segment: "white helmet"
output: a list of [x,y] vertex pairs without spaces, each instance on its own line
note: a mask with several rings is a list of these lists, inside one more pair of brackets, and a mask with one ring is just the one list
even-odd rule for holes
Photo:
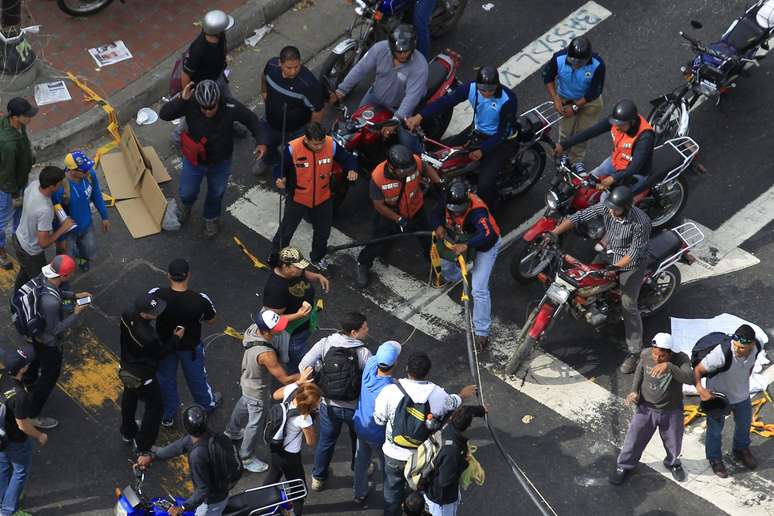
[[210,35],[218,35],[228,30],[234,25],[235,21],[233,17],[220,10],[213,10],[206,13],[202,21],[202,28],[205,34]]
[[756,18],[757,23],[761,28],[766,29],[771,29],[774,25],[774,0],[767,0],[759,9],[757,13]]

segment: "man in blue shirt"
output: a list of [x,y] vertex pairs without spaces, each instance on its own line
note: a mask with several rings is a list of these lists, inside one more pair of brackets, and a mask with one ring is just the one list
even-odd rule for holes
[[67,253],[74,258],[82,271],[88,271],[90,267],[90,261],[96,253],[96,245],[90,204],[94,204],[102,220],[102,231],[107,232],[110,228],[110,222],[98,179],[94,169],[94,162],[81,151],[75,151],[65,156],[66,177],[62,187],[52,196],[53,205],[60,204],[68,215],[75,221],[76,226],[62,237],[57,244],[58,253]]
[[500,83],[498,70],[493,66],[483,66],[478,72],[476,80],[460,85],[449,94],[425,106],[418,114],[406,119],[406,126],[411,130],[420,125],[423,119],[466,101],[470,103],[474,111],[472,125],[459,134],[444,142],[449,146],[466,145],[473,149],[469,155],[473,160],[480,161],[477,193],[490,209],[494,209],[499,198],[497,187],[497,177],[503,161],[503,150],[500,144],[511,135],[518,115],[518,101],[515,93]]
[[[591,43],[587,37],[582,36],[572,39],[568,47],[556,53],[543,69],[542,74],[549,96],[553,102],[556,110],[564,117],[560,125],[560,140],[566,139],[586,129],[595,123],[603,106],[602,95],[605,77],[605,64],[598,54],[592,52]],[[574,164],[584,159],[587,146],[585,142],[573,147],[569,152],[570,158]]]

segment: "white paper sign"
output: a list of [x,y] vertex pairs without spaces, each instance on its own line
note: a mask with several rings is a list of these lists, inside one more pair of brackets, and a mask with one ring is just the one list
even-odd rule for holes
[[122,40],[119,40],[106,45],[89,49],[88,51],[99,67],[110,65],[129,59],[133,57]]
[[40,106],[72,100],[64,80],[46,83],[36,84],[34,90],[34,96],[37,105]]

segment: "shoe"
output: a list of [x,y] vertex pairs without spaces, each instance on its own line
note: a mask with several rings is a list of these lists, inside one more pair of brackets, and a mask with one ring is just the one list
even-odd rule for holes
[[162,419],[161,424],[163,426],[169,428],[174,426],[174,418],[169,418],[167,419]]
[[186,205],[180,202],[178,206],[178,220],[182,226],[188,219],[190,215],[191,211],[191,206]]
[[488,336],[475,335],[474,344],[477,352],[481,352],[485,351],[488,347],[489,343]]
[[48,417],[40,417],[35,418],[29,418],[29,421],[36,427],[40,429],[51,429],[56,428],[59,424],[58,420]]
[[357,271],[356,283],[359,288],[363,289],[367,287],[369,282],[369,275],[370,267],[358,262]]
[[212,398],[213,398],[212,405],[211,405],[209,410],[212,411],[214,410],[222,404],[222,400],[223,398],[221,393],[219,392],[214,392]]
[[329,262],[326,257],[324,257],[318,261],[311,261],[311,265],[318,269],[321,272],[325,272],[328,270]]
[[311,486],[311,490],[314,491],[319,492],[323,490],[324,488],[324,480],[318,479],[313,477],[312,479]]
[[752,454],[749,448],[744,448],[742,449],[733,450],[733,456],[735,460],[742,462],[743,465],[749,469],[752,470],[756,469],[758,465],[757,461]]
[[639,354],[629,354],[625,359],[621,365],[619,371],[624,374],[632,374],[636,369],[637,365],[639,361]]
[[213,239],[217,236],[219,229],[218,223],[218,219],[205,219],[204,237],[207,239]]
[[625,480],[628,474],[628,470],[618,466],[614,472],[610,475],[608,479],[610,484],[615,485],[621,485]]
[[674,480],[678,482],[683,482],[686,478],[686,474],[680,463],[673,465],[669,466],[665,465],[671,473]]
[[222,433],[227,437],[233,441],[237,441],[242,440],[244,435],[244,431],[242,430],[238,433],[234,434],[226,430]]
[[125,443],[131,443],[133,440],[133,438],[131,438],[127,437],[122,434],[121,435],[122,441]]
[[712,460],[711,458],[709,461],[713,471],[715,475],[721,478],[728,478],[728,473],[726,469],[725,465],[722,459]]
[[255,473],[261,473],[266,472],[269,468],[268,464],[255,457],[243,460],[243,466],[245,470]]
[[355,496],[353,499],[354,503],[358,505],[359,509],[365,510],[368,509],[367,501],[367,497],[359,497]]

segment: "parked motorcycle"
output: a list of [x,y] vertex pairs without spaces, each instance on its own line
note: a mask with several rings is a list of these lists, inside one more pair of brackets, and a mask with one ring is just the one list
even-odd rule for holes
[[[555,321],[567,310],[574,317],[596,328],[622,320],[620,307],[621,293],[618,281],[618,273],[603,264],[586,264],[571,256],[563,253],[558,245],[545,241],[541,244],[549,251],[557,273],[550,275],[541,273],[538,277],[547,287],[546,293],[527,319],[517,339],[515,349],[506,366],[506,373],[513,374],[533,349],[547,337]],[[675,263],[680,261],[690,264],[695,260],[688,252],[704,240],[704,235],[694,223],[686,223],[670,230],[664,231],[653,237],[648,244],[647,270],[638,300],[641,315],[646,318],[664,307],[679,287],[681,280],[680,272]]]
[[[735,87],[738,78],[749,74],[751,68],[758,65],[769,51],[769,41],[774,31],[774,0],[761,0],[756,2],[741,16],[733,22],[719,40],[706,46],[696,39],[681,31],[679,35],[689,41],[692,49],[697,55],[681,69],[686,82],[671,93],[654,99],[651,103],[653,107],[648,119],[656,132],[656,144],[678,136],[685,136],[689,133],[690,112],[706,100],[720,101],[720,95]],[[698,29],[702,27],[701,22],[691,21],[692,28]]]
[[[546,209],[543,216],[525,232],[515,244],[516,251],[510,265],[511,276],[520,283],[527,283],[542,273],[550,262],[551,253],[540,246],[541,235],[554,229],[566,216],[598,203],[603,191],[596,189],[597,179],[589,173],[581,173],[572,166],[568,157],[564,156],[557,161],[557,172],[546,195]],[[654,228],[662,228],[679,219],[688,199],[688,185],[682,173],[690,166],[699,150],[698,144],[688,136],[671,139],[654,149],[651,174],[643,189],[634,197],[634,204],[647,213]],[[601,239],[601,225],[580,225],[577,230],[584,238]]]
[[[68,15],[77,17],[86,16],[96,13],[102,10],[112,3],[114,0],[57,0],[57,4],[60,9]],[[123,4],[126,0],[120,0]]]
[[[347,37],[336,45],[321,67],[320,82],[333,91],[352,68],[375,42],[386,39],[391,31],[401,23],[412,23],[412,13],[416,0],[354,0],[356,16],[347,32]],[[438,0],[430,22],[430,33],[433,38],[439,37],[453,28],[461,17],[468,0]]]

